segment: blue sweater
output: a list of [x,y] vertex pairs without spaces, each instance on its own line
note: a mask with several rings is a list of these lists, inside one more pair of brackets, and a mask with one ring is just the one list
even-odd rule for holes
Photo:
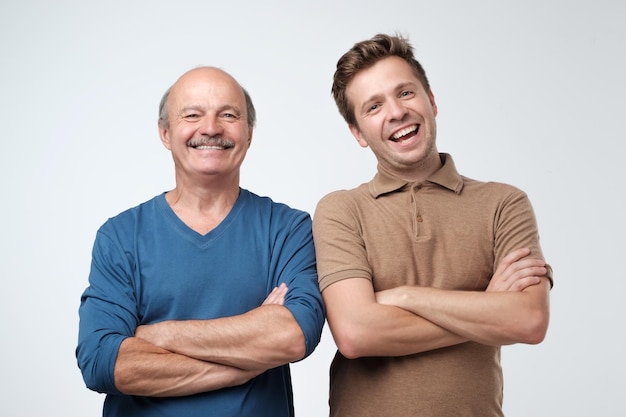
[[292,313],[305,335],[307,357],[319,343],[324,320],[324,309],[318,287],[310,215],[241,189],[239,197],[227,217],[207,235],[200,235],[186,226],[169,207],[163,194],[111,218],[98,230],[93,250],[89,286],[82,296],[79,311],[80,320],[77,359],[86,384],[90,389],[107,394],[104,407],[104,416],[220,416],[294,416],[289,364],[267,371],[243,385],[185,397],[169,398],[154,398],[122,395],[115,387],[113,373],[118,349],[124,339],[133,335],[137,326],[167,320],[206,319],[238,315],[260,306],[272,289],[284,281],[289,289],[284,305]]

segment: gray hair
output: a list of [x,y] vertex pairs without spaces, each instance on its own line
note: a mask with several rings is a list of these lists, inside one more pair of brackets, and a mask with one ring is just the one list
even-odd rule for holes
[[[161,99],[159,106],[159,113],[158,126],[165,129],[169,128],[170,121],[169,116],[168,100],[172,87],[171,87],[166,90]],[[247,118],[247,124],[250,129],[254,128],[256,121],[256,111],[253,103],[251,98],[249,94],[245,88],[241,87],[244,94],[246,104]]]

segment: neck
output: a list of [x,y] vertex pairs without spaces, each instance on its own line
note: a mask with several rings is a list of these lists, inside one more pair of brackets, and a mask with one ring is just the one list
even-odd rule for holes
[[203,235],[214,229],[228,214],[234,205],[239,195],[239,187],[237,184],[221,187],[215,186],[197,186],[181,185],[177,184],[176,188],[166,193],[165,198],[169,205],[178,217],[189,227],[193,230]]
[[419,182],[423,182],[429,178],[442,167],[441,159],[437,151],[435,151],[430,156],[403,169],[396,168],[391,170],[379,164],[379,169],[389,175],[410,183]]

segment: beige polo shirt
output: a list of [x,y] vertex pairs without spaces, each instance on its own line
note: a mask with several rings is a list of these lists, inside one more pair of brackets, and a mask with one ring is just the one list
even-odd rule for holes
[[[416,285],[459,290],[485,290],[500,260],[512,250],[523,247],[531,248],[531,257],[543,258],[535,216],[530,202],[524,192],[510,185],[492,182],[482,182],[460,176],[450,155],[441,154],[443,165],[432,177],[422,183],[409,183],[378,172],[372,181],[354,189],[332,192],[320,201],[315,212],[313,225],[320,289],[347,278],[363,278],[371,281],[375,291],[406,285]],[[501,416],[502,392],[502,377],[499,348],[470,342],[443,349],[399,358],[363,358],[350,361],[338,353],[331,368],[331,415],[354,416]]]

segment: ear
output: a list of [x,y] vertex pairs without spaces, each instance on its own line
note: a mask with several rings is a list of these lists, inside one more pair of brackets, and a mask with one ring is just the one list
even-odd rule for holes
[[169,135],[169,129],[162,127],[159,123],[158,127],[160,139],[162,143],[165,147],[166,149],[171,150],[171,147]]
[[253,133],[253,128],[249,128],[249,133],[247,143],[248,141],[248,149],[250,146],[252,141]]
[[350,131],[357,141],[361,147],[365,148],[369,146],[367,142],[363,137],[358,127],[354,125],[350,124],[348,126]]
[[434,95],[431,89],[428,93],[429,98],[431,106],[432,107],[434,116],[437,116],[438,108],[437,110],[437,105],[435,101]]

